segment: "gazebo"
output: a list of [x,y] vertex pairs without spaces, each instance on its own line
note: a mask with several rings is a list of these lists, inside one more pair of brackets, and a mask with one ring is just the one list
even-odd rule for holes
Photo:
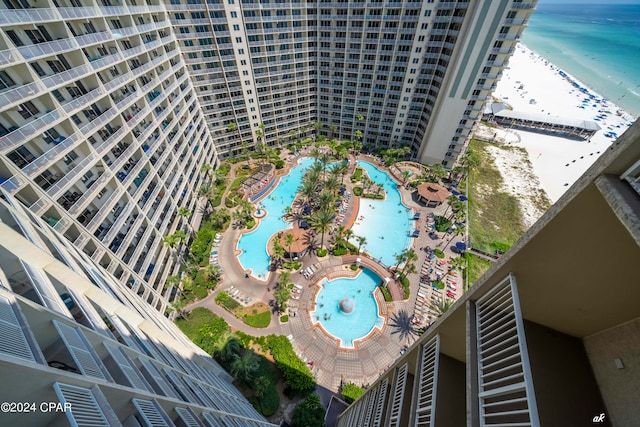
[[[300,257],[304,255],[308,250],[308,240],[306,236],[307,230],[300,228],[294,228],[280,231],[276,237],[281,245],[285,250],[286,256],[296,257]],[[287,234],[292,234],[294,237],[294,242],[289,247],[286,243],[286,238]]]
[[446,200],[451,193],[444,187],[436,183],[426,182],[418,185],[417,189],[418,199],[424,203],[425,203],[427,207],[436,207]]

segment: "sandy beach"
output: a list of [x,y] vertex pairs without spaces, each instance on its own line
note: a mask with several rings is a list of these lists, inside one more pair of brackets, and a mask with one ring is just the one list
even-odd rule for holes
[[[576,88],[571,81],[576,81],[582,88],[587,86],[569,76],[564,77],[556,66],[523,45],[519,44],[492,96],[512,107],[514,111],[542,114],[568,119],[575,119],[596,121],[601,128],[589,141],[567,139],[536,133],[517,130],[513,130],[519,137],[509,143],[523,148],[527,151],[533,172],[538,178],[541,186],[551,201],[555,202],[614,141],[615,137],[604,136],[611,131],[620,136],[636,119],[589,88],[587,94]],[[516,181],[511,181],[512,193],[517,194],[526,191],[531,183],[525,173],[521,178],[515,177]],[[497,160],[497,164],[504,164],[503,160]],[[590,93],[596,99],[589,99]],[[494,155],[500,155],[498,150]],[[509,176],[510,181],[515,176]]]

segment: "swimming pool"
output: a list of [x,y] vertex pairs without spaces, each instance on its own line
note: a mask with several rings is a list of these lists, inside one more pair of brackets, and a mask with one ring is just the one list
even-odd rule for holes
[[373,293],[382,280],[377,274],[365,267],[356,278],[340,278],[329,281],[323,279],[319,284],[321,288],[316,296],[315,310],[310,313],[312,324],[321,326],[325,332],[340,341],[340,347],[347,348],[354,348],[354,342],[365,337],[376,328],[381,330],[384,325],[385,319],[379,315],[379,308]]
[[[387,197],[383,200],[365,199],[361,197],[356,221],[351,229],[356,235],[366,237],[367,241],[363,248],[372,258],[379,259],[385,266],[391,266],[396,263],[395,256],[410,246],[412,238],[408,235],[416,228],[413,219],[414,213],[402,203],[402,199],[396,183],[389,174],[380,170],[371,163],[363,161],[357,161],[358,166],[362,167],[376,184],[382,184]],[[353,243],[358,245],[354,239]]]
[[270,237],[279,230],[291,228],[292,224],[283,220],[282,216],[286,207],[292,204],[305,171],[315,159],[309,158],[302,158],[296,166],[291,169],[288,175],[282,177],[274,190],[260,202],[266,211],[266,215],[260,219],[257,227],[252,231],[241,236],[236,247],[243,252],[237,257],[241,265],[246,270],[251,270],[251,275],[258,279],[267,281],[269,272],[270,258],[267,252],[267,244]]

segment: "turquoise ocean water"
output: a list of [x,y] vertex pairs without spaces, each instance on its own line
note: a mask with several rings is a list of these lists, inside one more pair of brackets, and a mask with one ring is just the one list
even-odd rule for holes
[[537,10],[532,16],[522,38],[523,43],[559,67],[636,117],[640,116],[640,4],[551,4],[543,2],[538,4]]

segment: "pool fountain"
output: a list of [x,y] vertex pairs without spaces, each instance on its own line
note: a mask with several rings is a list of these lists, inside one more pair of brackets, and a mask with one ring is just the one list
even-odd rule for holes
[[382,330],[386,319],[379,314],[379,307],[374,295],[375,290],[382,280],[377,274],[364,267],[356,277],[343,277],[330,280],[323,279],[318,283],[319,289],[315,299],[315,310],[310,313],[312,322],[317,326],[321,327],[326,334],[339,341],[340,348],[353,349],[356,341],[364,339],[376,329]]

